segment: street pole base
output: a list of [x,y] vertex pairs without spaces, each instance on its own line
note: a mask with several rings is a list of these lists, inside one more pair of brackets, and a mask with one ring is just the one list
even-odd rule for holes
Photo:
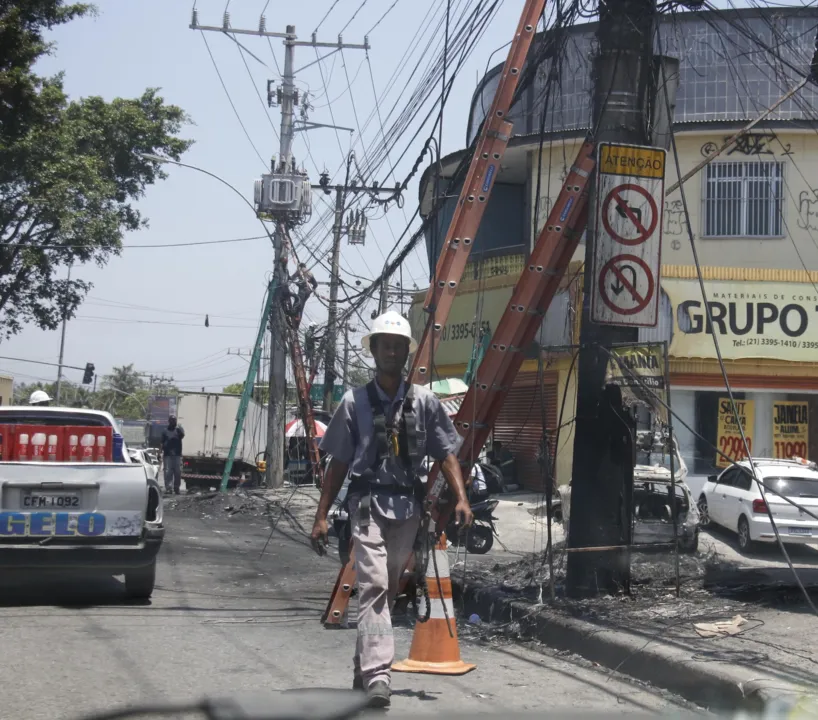
[[392,670],[397,672],[457,676],[462,676],[476,669],[476,665],[466,663],[461,660],[448,662],[439,662],[417,661],[410,659],[392,664]]

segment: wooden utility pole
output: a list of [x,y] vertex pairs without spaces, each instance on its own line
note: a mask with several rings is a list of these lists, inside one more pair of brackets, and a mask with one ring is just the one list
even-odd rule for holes
[[[355,154],[350,153],[347,160],[345,184],[336,186],[335,218],[333,226],[333,244],[331,254],[330,299],[329,297],[327,330],[324,351],[324,382],[323,411],[332,412],[334,384],[336,378],[335,365],[337,352],[336,339],[338,335],[337,308],[340,279],[340,253],[342,236],[347,235],[350,244],[365,245],[367,220],[361,212],[350,213],[345,220],[344,215],[346,208],[346,199],[348,195],[361,193],[374,194],[383,193],[396,194],[399,188],[383,188],[377,185],[368,186],[350,182],[350,173]],[[312,187],[328,192],[330,187],[326,184]]]
[[340,253],[341,239],[344,233],[343,217],[351,167],[354,157],[351,152],[347,158],[345,183],[341,186],[337,186],[333,230],[333,241],[331,257],[330,297],[328,309],[327,340],[325,347],[323,409],[328,412],[332,412],[335,372],[337,324],[337,304],[340,279]]
[[348,321],[344,326],[344,343],[343,366],[343,384],[342,386],[345,393],[349,386],[349,356],[350,352],[349,335],[350,328]]
[[[306,218],[305,208],[310,205],[300,193],[294,194],[291,202],[282,201],[280,194],[270,192],[274,184],[282,179],[299,186],[307,175],[298,171],[292,152],[295,132],[317,128],[333,128],[337,126],[306,121],[305,106],[302,102],[302,117],[300,122],[296,120],[295,109],[300,102],[301,92],[296,85],[295,52],[296,47],[309,47],[317,52],[319,48],[331,48],[333,52],[345,49],[369,50],[368,38],[361,44],[343,43],[341,36],[333,43],[319,42],[314,32],[309,41],[298,41],[295,25],[286,25],[286,32],[272,32],[267,30],[265,15],[260,16],[258,27],[254,29],[240,29],[232,27],[229,12],[224,12],[221,26],[200,25],[197,11],[194,7],[190,26],[193,30],[215,32],[231,36],[243,35],[269,39],[276,38],[284,41],[284,61],[280,87],[272,92],[273,81],[268,82],[268,105],[279,104],[281,108],[278,163],[271,161],[271,173],[264,175],[258,189],[257,208],[259,215],[277,221],[274,237],[274,264],[275,296],[270,312],[271,359],[270,364],[267,441],[266,445],[267,467],[267,482],[270,487],[280,487],[284,483],[283,466],[285,442],[284,433],[286,413],[286,359],[288,352],[286,345],[287,327],[280,301],[288,281],[285,265],[282,261],[286,226],[287,222],[301,222]],[[350,132],[350,128],[336,128]]]
[[[629,553],[624,547],[630,543],[631,486],[633,465],[630,434],[619,394],[613,389],[604,387],[608,357],[600,347],[610,347],[617,343],[635,343],[638,339],[638,329],[594,324],[591,319],[592,278],[596,248],[595,208],[597,200],[592,184],[587,232],[575,431],[573,459],[571,517],[569,528],[569,548],[615,547],[620,549],[595,552],[568,552],[566,592],[575,597],[616,592],[629,587]],[[594,61],[594,113],[595,142],[649,145],[649,98],[653,91],[653,56],[652,43],[657,15],[656,0],[607,0],[599,3],[598,54]]]

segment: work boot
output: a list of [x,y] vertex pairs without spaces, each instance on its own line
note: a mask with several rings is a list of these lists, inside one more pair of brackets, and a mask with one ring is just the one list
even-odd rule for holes
[[367,695],[368,701],[367,706],[370,708],[388,708],[391,702],[390,697],[391,694],[389,685],[383,681],[375,681],[367,688]]
[[358,690],[363,691],[364,687],[363,678],[359,675],[355,674],[354,676],[352,690]]

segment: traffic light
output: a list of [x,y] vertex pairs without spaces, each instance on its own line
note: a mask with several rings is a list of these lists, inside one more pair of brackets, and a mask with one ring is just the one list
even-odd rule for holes
[[83,377],[82,384],[92,384],[93,380],[95,369],[94,363],[87,363],[85,368]]

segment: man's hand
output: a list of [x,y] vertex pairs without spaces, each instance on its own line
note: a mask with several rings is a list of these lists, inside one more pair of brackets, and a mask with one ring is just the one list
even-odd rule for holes
[[311,535],[311,543],[313,548],[318,555],[322,556],[327,553],[328,539],[328,523],[326,517],[320,513],[316,515]]
[[473,514],[470,507],[470,503],[466,499],[458,501],[454,509],[455,516],[459,531],[471,526],[473,521]]

